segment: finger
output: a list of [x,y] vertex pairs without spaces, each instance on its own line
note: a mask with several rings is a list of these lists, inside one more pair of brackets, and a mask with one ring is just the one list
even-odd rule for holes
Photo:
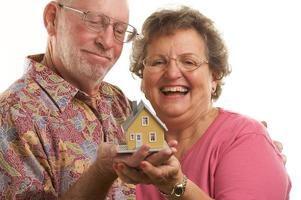
[[97,169],[103,173],[110,173],[115,172],[112,170],[113,160],[113,159],[116,155],[116,145],[107,143],[102,143],[99,147],[97,154],[97,158],[96,165]]
[[281,152],[283,151],[283,146],[281,142],[277,141],[273,141],[273,142],[277,149]]
[[152,165],[157,166],[162,164],[166,162],[173,154],[177,152],[177,151],[176,147],[178,143],[176,140],[172,140],[167,143],[165,143],[165,145],[163,149],[158,152],[149,154],[145,159],[146,160],[152,164]]
[[133,180],[128,176],[120,170],[116,170],[116,173],[120,180],[121,179],[123,182],[127,183],[132,184],[139,184],[137,182]]
[[142,183],[146,184],[150,183],[149,179],[146,174],[144,174],[142,170],[136,168],[132,168],[127,166],[123,163],[118,163],[115,169],[117,174],[120,178],[128,183],[131,183],[135,184]]
[[151,148],[147,145],[142,145],[137,151],[131,154],[119,154],[114,160],[115,163],[120,163],[122,162],[131,167],[138,167],[141,161],[142,161],[146,158],[149,153],[149,150]]
[[284,163],[284,166],[287,162],[287,156],[285,154],[281,154],[283,163]]
[[267,129],[267,122],[265,121],[261,121],[261,122]]
[[102,156],[103,157],[114,157],[117,153],[117,145],[109,143],[103,142],[105,143],[102,143],[99,147],[98,151],[98,155]]
[[174,175],[177,174],[181,167],[178,160],[174,157],[176,156],[172,156],[168,161],[167,163],[163,165],[157,166],[152,165],[150,162],[146,161],[142,161],[140,165],[141,170],[153,181],[158,182],[162,182],[159,180],[164,179],[162,180],[173,178]]
[[152,184],[156,185],[159,188],[163,189],[165,192],[168,187],[169,189],[171,185],[172,186],[177,183],[180,177],[181,171],[180,173],[179,165],[176,165],[179,167],[176,167],[172,165],[164,165],[156,167],[154,166],[150,163],[146,161],[142,161],[140,167],[144,173],[148,176]]
[[172,147],[176,148],[176,147],[178,144],[179,143],[175,140],[170,140],[168,143],[168,145],[171,149]]
[[167,147],[162,150],[158,152],[150,154],[145,160],[151,163],[152,165],[157,166],[158,166],[164,163],[173,155],[174,151],[176,151],[175,148],[171,148]]
[[[142,161],[140,165],[140,167],[143,172],[144,173],[149,177],[151,181],[155,181],[153,183],[163,182],[164,180],[163,171],[162,173],[162,168],[158,167],[155,166],[150,163],[151,162],[146,161]],[[167,170],[169,169],[164,169]]]
[[150,146],[146,145],[142,145],[137,151],[133,153],[133,155],[129,158],[128,162],[126,162],[127,165],[131,167],[138,167],[141,161],[142,161],[148,156],[149,152]]

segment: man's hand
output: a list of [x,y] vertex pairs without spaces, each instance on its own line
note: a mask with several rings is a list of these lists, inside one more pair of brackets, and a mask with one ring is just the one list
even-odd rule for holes
[[115,172],[113,168],[113,161],[114,159],[117,155],[117,146],[114,144],[106,143],[104,142],[100,144],[99,147],[97,154],[97,158],[95,162],[94,163],[96,172],[100,177],[104,178],[108,178],[108,181],[112,181],[116,179],[117,178],[117,174]]
[[283,163],[286,164],[287,160],[287,159],[286,155],[282,153],[283,149],[283,146],[281,142],[274,140],[273,141],[274,144],[280,152],[282,157]]
[[113,169],[113,161],[117,154],[117,146],[113,144],[105,143],[100,143],[98,151],[96,160],[92,164],[81,176],[77,181],[60,199],[63,200],[75,199],[73,200],[82,199],[87,199],[91,200],[98,199],[105,199],[106,195],[114,181],[117,177],[117,175]]
[[[273,141],[274,145],[275,145],[281,154],[284,165],[285,163],[286,165],[287,159],[286,155],[282,153],[283,149],[283,146],[281,142],[274,140]],[[267,122],[265,121],[261,121],[261,122],[267,129]]]

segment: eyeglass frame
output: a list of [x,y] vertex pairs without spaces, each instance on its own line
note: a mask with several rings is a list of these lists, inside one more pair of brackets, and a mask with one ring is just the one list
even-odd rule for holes
[[[100,12],[96,15],[100,16],[100,15],[106,18],[106,20],[107,18],[109,23],[105,24],[102,24],[104,28],[101,30],[96,29],[87,25],[87,22],[92,22],[86,19],[88,14],[97,14],[90,11],[84,11],[59,3],[56,4],[60,7],[60,8],[70,10],[78,13],[82,15],[81,19],[85,24],[87,28],[91,30],[96,32],[100,32],[106,30],[109,25],[112,25],[113,27],[114,38],[118,41],[122,43],[126,43],[131,42],[138,34],[139,36],[137,29],[133,26],[129,24],[115,19]],[[124,36],[125,36],[129,26],[130,27],[133,29],[133,32],[128,32],[133,36],[129,39],[126,39],[126,41],[121,41],[116,35],[116,25],[119,25],[117,24],[122,24],[126,25],[127,28],[125,32],[124,31]],[[110,22],[114,21],[113,22],[113,23]]]
[[[163,65],[165,66],[163,67],[147,65],[146,60],[152,57],[145,57],[142,61],[143,66],[148,69],[157,69],[161,71],[164,70],[166,70],[169,65],[170,65],[172,59],[173,60],[174,60],[178,68],[185,71],[186,72],[191,72],[197,69],[204,64],[209,64],[209,61],[206,59],[201,59],[201,61],[199,62],[191,69],[184,67],[179,66],[178,62],[182,63],[178,60],[181,56],[185,56],[191,55],[195,57],[195,58],[199,58],[200,57],[192,53],[188,53],[190,54],[181,54],[174,58],[168,56],[160,55],[155,55],[165,59],[166,59],[167,63]],[[151,56],[154,57],[156,56]]]

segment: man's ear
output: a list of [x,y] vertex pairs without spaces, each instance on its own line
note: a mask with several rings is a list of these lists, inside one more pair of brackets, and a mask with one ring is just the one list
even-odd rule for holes
[[143,93],[144,93],[145,89],[144,91],[145,87],[144,89],[144,82],[142,77],[141,81],[140,88]]
[[52,2],[48,3],[44,10],[43,16],[44,24],[45,27],[47,31],[49,36],[51,36],[55,34],[56,32],[56,28],[57,12],[59,8],[58,7],[55,2]]

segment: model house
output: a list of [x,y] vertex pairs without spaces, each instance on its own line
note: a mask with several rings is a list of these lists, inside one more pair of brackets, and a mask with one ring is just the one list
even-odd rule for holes
[[151,151],[157,151],[163,148],[164,144],[164,135],[167,130],[165,126],[158,117],[154,114],[152,112],[141,100],[138,106],[136,102],[133,103],[133,111],[132,115],[128,117],[128,118],[122,125],[123,130],[126,135],[126,144],[119,144],[119,153],[128,153],[136,151],[142,144],[147,144],[151,147]]

